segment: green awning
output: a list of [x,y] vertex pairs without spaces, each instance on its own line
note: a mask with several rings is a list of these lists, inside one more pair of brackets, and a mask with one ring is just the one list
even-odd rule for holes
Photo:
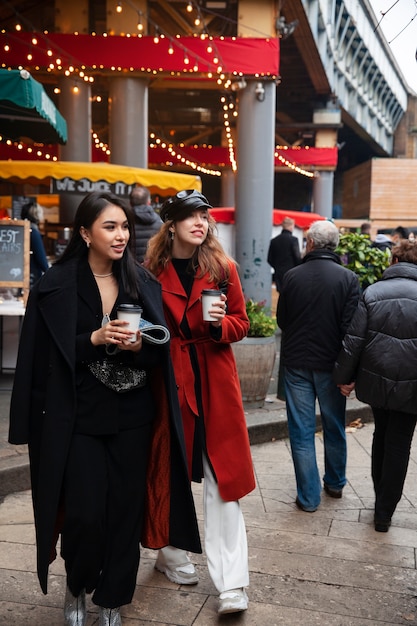
[[0,135],[15,141],[23,140],[28,138],[36,142],[51,144],[56,143],[65,144],[67,140],[67,123],[45,91],[41,83],[37,81],[25,70],[12,70],[0,69]]

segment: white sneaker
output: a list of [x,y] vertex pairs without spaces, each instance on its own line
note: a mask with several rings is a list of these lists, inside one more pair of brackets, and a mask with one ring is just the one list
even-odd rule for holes
[[219,597],[219,603],[218,614],[224,614],[238,612],[242,611],[247,610],[248,606],[248,597],[244,588],[239,589],[234,589],[226,591],[221,593]]
[[170,566],[166,563],[162,553],[159,552],[154,568],[166,575],[169,580],[174,583],[184,585],[193,585],[198,583],[199,579],[193,563],[187,562],[174,566],[176,567]]

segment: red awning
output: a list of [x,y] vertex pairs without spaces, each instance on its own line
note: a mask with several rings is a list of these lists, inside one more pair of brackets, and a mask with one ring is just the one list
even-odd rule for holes
[[[141,71],[147,73],[178,72],[191,74],[212,72],[216,80],[218,66],[226,74],[243,74],[247,76],[276,77],[279,73],[279,38],[185,37],[172,38],[159,36],[157,44],[152,36],[137,36],[95,35],[51,33],[36,33],[37,44],[33,45],[34,33],[30,32],[11,33],[3,32],[0,36],[3,63],[11,68],[17,66],[48,68],[52,62],[56,68],[59,64],[65,69],[71,66],[91,73],[112,70],[116,73],[122,71]],[[29,52],[32,56],[30,63],[27,59]]]
[[[325,167],[336,168],[338,155],[337,148],[291,148],[287,149],[281,149],[277,152],[283,156],[294,165],[320,169]],[[176,154],[180,155],[201,166],[210,167],[231,167],[228,148],[216,146],[211,147],[207,146],[172,146]],[[54,145],[46,145],[41,148],[42,156],[38,155],[35,148],[29,153],[25,148],[20,149],[15,145],[9,145],[5,143],[0,143],[0,160],[12,159],[17,160],[44,160],[47,153],[49,158],[58,157],[58,147]],[[167,149],[158,147],[148,149],[148,161],[149,167],[156,167],[163,166],[168,163],[181,164],[180,160],[171,156]],[[109,157],[93,144],[92,151],[92,161],[97,162],[108,162]],[[284,167],[284,163],[275,156],[275,167]]]
[[[318,220],[327,219],[318,214],[310,212],[310,213],[299,211],[273,209],[273,225],[278,227],[286,216],[294,219],[296,226],[301,229],[304,230],[308,229],[312,223]],[[235,207],[218,207],[210,210],[210,212],[213,217],[218,223],[233,224],[235,223],[234,215],[235,211]]]
[[[275,167],[286,166],[279,157],[283,157],[287,161],[296,166],[303,166],[336,168],[338,159],[338,147],[330,148],[300,147],[290,148],[280,148],[276,150],[275,163]],[[215,166],[222,167],[231,165],[230,161],[229,150],[227,147],[214,146],[183,146],[171,146],[175,153],[179,158],[183,157],[204,166]],[[177,162],[177,157],[172,157],[168,149],[158,145],[149,149],[148,156],[149,164],[158,165],[165,163],[168,161]]]

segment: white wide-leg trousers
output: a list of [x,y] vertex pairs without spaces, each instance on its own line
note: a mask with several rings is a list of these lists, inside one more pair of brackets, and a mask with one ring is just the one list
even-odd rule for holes
[[[210,577],[219,593],[233,589],[249,586],[248,555],[247,539],[245,524],[239,501],[226,502],[220,496],[218,486],[207,459],[203,454],[203,469],[204,473],[203,496],[205,543],[205,549]],[[161,549],[166,563],[173,569],[190,561],[185,551],[168,546]]]
[[206,457],[203,454],[203,468],[204,474],[203,497],[204,515],[205,549],[210,576],[219,593],[233,589],[249,586],[248,555],[247,539],[245,524],[239,501],[226,502],[220,496],[218,486]]

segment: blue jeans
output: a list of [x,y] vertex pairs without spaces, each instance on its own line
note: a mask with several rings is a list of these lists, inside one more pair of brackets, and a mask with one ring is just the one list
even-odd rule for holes
[[286,404],[290,442],[296,478],[298,499],[306,510],[315,510],[320,503],[322,486],[316,459],[315,439],[316,423],[316,398],[320,407],[323,432],[325,470],[323,480],[328,486],[338,490],[343,488],[346,483],[345,477],[347,453],[345,426],[345,417],[346,399],[340,392],[333,380],[331,372],[286,368],[284,369],[285,381]]

